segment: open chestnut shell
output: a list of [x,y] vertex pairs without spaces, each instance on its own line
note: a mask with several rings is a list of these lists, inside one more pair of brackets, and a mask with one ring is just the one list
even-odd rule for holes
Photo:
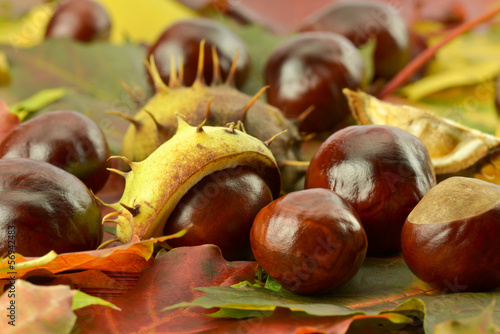
[[361,266],[364,260],[367,248],[367,238],[357,214],[349,204],[332,191],[325,189],[309,189],[290,193],[274,201],[262,209],[255,218],[250,235],[252,250],[256,260],[268,274],[279,282],[287,289],[300,294],[312,294],[328,292],[343,285],[353,277]]
[[409,215],[402,229],[402,249],[404,258],[411,271],[419,278],[448,292],[483,291],[494,289],[500,286],[500,187],[494,184],[477,179],[460,177],[451,177],[441,182],[426,194]]
[[72,111],[55,111],[40,115],[19,125],[10,132],[0,144],[0,158],[26,158],[48,162],[76,176],[81,180],[95,193],[101,189],[107,180],[109,172],[106,168],[111,166],[107,161],[110,154],[106,138],[101,130],[94,121],[80,113]]
[[368,238],[368,255],[372,255],[399,252],[401,248],[401,229],[408,215],[422,198],[436,183],[435,176],[428,150],[421,140],[406,131],[390,126],[364,125],[355,125],[340,130],[331,135],[319,148],[313,157],[306,173],[305,188],[326,188],[332,190],[353,206],[360,218]]
[[102,241],[103,233],[101,222],[101,214],[98,202],[81,181],[73,175],[45,162],[22,158],[0,159],[0,226],[0,256],[13,252],[32,257],[42,256],[53,250],[57,253],[84,251],[96,249]]

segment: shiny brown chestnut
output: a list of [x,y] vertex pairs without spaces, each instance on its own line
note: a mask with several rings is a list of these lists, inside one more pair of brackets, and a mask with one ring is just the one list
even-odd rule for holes
[[409,215],[402,229],[402,250],[405,261],[410,269],[418,278],[448,292],[483,291],[494,289],[500,287],[500,187],[494,184],[476,179],[460,177],[451,177],[441,182],[427,193]]
[[396,8],[388,4],[362,1],[354,1],[334,5],[313,15],[307,19],[299,30],[303,32],[310,31],[327,31],[340,34],[352,41],[357,47],[364,44],[373,37],[376,41],[376,46],[374,57],[375,76],[387,79],[391,78],[401,70],[408,62],[410,58],[410,39],[409,30],[404,20]]
[[364,64],[359,52],[352,43],[340,35],[329,33],[315,32],[317,33],[304,33],[291,37],[275,49],[267,61],[265,69],[265,83],[270,86],[267,92],[268,102],[282,111],[286,117],[294,119],[299,118],[309,107],[314,106],[313,110],[299,122],[299,130],[308,133],[329,131],[342,124],[350,114],[346,98],[342,92],[343,88],[358,89],[361,85],[364,74]]
[[363,263],[367,249],[367,238],[358,216],[352,206],[332,191],[325,189],[309,189],[290,193],[274,201],[262,209],[256,217],[251,230],[250,239],[253,253],[257,261],[268,274],[279,282],[288,290],[301,294],[316,294],[330,291],[347,283],[357,272]]
[[90,42],[96,40],[105,40],[109,39],[111,28],[111,21],[107,11],[103,8],[101,4],[91,0],[68,0],[61,3],[56,9],[46,29],[45,37],[65,37],[74,39],[83,42]]
[[164,229],[164,234],[169,235],[189,227],[188,231],[183,237],[169,240],[169,244],[174,247],[207,244],[214,244],[220,247],[223,255],[228,260],[250,260],[252,256],[249,237],[250,229],[257,213],[273,200],[271,191],[264,180],[252,168],[240,166],[212,173],[204,178],[186,193],[169,217]]
[[53,250],[57,253],[84,251],[96,249],[101,243],[103,234],[99,204],[95,198],[79,179],[57,167],[45,162],[21,158],[0,159],[0,256],[11,255],[13,252],[32,257],[41,256]]
[[366,125],[355,125],[340,130],[330,136],[318,149],[312,159],[305,176],[305,188],[324,188],[331,189],[351,204],[358,214],[366,232],[369,244],[368,255],[373,255],[398,252],[401,248],[401,229],[408,215],[422,198],[436,184],[434,171],[428,151],[420,139],[401,129],[390,126]]
[[95,193],[103,187],[109,175],[107,160],[110,154],[106,138],[96,123],[85,115],[72,111],[56,111],[43,114],[21,124],[10,132],[0,144],[0,159],[21,157],[48,162],[76,176],[81,180]]
[[150,48],[148,57],[153,56],[161,77],[165,83],[169,83],[171,67],[171,57],[174,57],[176,64],[175,70],[177,74],[180,68],[179,57],[183,61],[183,83],[187,86],[191,86],[195,80],[197,71],[200,42],[205,39],[204,56],[204,63],[203,67],[205,83],[211,84],[213,76],[213,66],[212,47],[215,47],[218,55],[220,71],[223,79],[226,79],[237,51],[238,53],[235,75],[235,87],[242,87],[249,73],[250,61],[248,49],[243,41],[227,27],[211,19],[198,18],[180,21],[167,28]]

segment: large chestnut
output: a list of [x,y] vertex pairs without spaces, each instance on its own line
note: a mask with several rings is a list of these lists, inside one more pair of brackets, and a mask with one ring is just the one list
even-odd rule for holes
[[496,185],[482,180],[460,177],[452,177],[441,182],[427,193],[409,215],[402,229],[402,249],[404,258],[411,271],[419,278],[448,292],[481,291],[494,289],[500,286],[500,188]]
[[101,222],[101,214],[98,202],[81,181],[73,175],[45,162],[22,158],[0,159],[0,256],[15,253],[33,257],[41,256],[52,250],[58,253],[75,252],[96,249],[102,241],[103,232]]
[[236,87],[241,87],[248,76],[250,63],[249,53],[246,45],[240,38],[227,27],[211,19],[197,18],[177,22],[166,29],[149,50],[149,56],[153,56],[161,77],[165,83],[169,83],[171,67],[171,57],[174,57],[176,64],[175,70],[179,73],[179,57],[183,62],[183,83],[190,87],[196,78],[200,45],[201,40],[205,40],[203,70],[205,83],[211,84],[213,76],[213,66],[212,49],[214,45],[218,54],[220,71],[223,79],[226,79],[237,51],[238,59],[236,64],[235,81]]
[[0,144],[0,159],[21,157],[48,162],[76,176],[84,182],[94,193],[101,189],[109,175],[107,160],[110,154],[108,145],[104,134],[95,122],[82,114],[72,111],[58,111],[43,114],[21,124],[10,132]]
[[289,118],[297,118],[310,107],[315,107],[299,124],[299,130],[307,133],[329,131],[340,125],[350,115],[347,100],[342,92],[343,88],[357,89],[361,85],[364,73],[364,65],[360,53],[350,41],[337,34],[316,32],[318,33],[304,33],[291,37],[275,49],[267,61],[265,72],[266,84],[270,86],[267,92],[268,102],[279,109]]
[[169,244],[174,247],[207,244],[214,244],[220,247],[223,255],[228,260],[246,260],[252,257],[249,238],[250,229],[257,213],[273,200],[271,191],[263,179],[252,168],[240,166],[212,173],[204,178],[186,193],[169,217],[164,229],[164,235],[172,234],[189,227],[188,231],[183,237],[169,240]]
[[410,57],[410,41],[409,30],[404,20],[397,9],[388,4],[368,2],[358,2],[354,1],[334,5],[328,9],[320,11],[307,19],[299,30],[303,32],[310,31],[328,31],[345,36],[357,46],[363,45],[372,38],[376,40],[376,46],[374,57],[375,76],[389,79],[399,72],[408,62]]
[[328,292],[343,285],[353,277],[361,266],[364,260],[367,248],[367,238],[358,216],[352,206],[332,191],[325,189],[309,189],[290,193],[274,201],[262,209],[255,218],[250,235],[251,246],[256,260],[268,274],[279,282],[287,289],[300,294],[312,294]]
[[65,37],[84,42],[90,42],[96,40],[108,40],[111,28],[111,20],[106,10],[98,3],[92,0],[68,0],[62,2],[56,9],[46,28],[45,37]]
[[305,176],[305,188],[324,188],[331,189],[351,204],[359,215],[367,235],[369,244],[368,255],[391,253],[401,250],[401,229],[408,215],[423,197],[436,183],[435,176],[428,150],[421,140],[404,130],[390,126],[366,125],[356,125],[339,130],[324,141],[314,155]]

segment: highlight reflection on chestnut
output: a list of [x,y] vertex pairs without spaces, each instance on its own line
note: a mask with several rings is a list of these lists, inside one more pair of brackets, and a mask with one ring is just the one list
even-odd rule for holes
[[420,139],[405,131],[395,127],[371,125],[356,125],[340,130],[333,134],[322,144],[313,157],[306,173],[305,188],[324,188],[331,189],[353,206],[360,217],[368,238],[368,254],[372,255],[398,252],[401,248],[401,230],[407,216],[424,195],[435,185],[435,176],[428,150]]

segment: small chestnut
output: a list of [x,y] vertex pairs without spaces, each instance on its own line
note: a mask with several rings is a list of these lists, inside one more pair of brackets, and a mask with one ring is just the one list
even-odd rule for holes
[[42,256],[52,250],[58,253],[84,251],[96,249],[101,243],[103,234],[99,204],[95,198],[80,180],[73,175],[48,163],[24,158],[0,159],[0,257],[13,252],[32,257]]
[[11,131],[0,143],[0,159],[21,157],[48,162],[78,177],[89,188],[95,193],[103,187],[109,175],[107,160],[110,154],[107,141],[102,131],[94,121],[85,115],[72,111],[56,111],[43,114],[22,123]]
[[344,200],[332,191],[325,189],[309,189],[290,193],[274,201],[262,209],[255,218],[250,235],[251,247],[256,260],[268,274],[279,282],[288,290],[301,294],[314,294],[328,292],[348,282],[357,272],[363,263],[367,249],[367,238],[358,216],[352,207]]
[[192,225],[184,236],[175,239],[169,240],[169,244],[174,247],[207,244],[214,244],[220,247],[225,260],[249,260],[252,256],[249,238],[249,232],[255,217],[260,209],[271,202],[273,198],[269,187],[256,171],[249,167],[240,166],[212,173],[204,178],[185,194],[169,217],[164,229],[164,235],[173,234]]
[[236,87],[242,87],[249,73],[250,61],[248,49],[244,42],[233,32],[227,27],[211,19],[198,18],[196,19],[182,20],[168,27],[150,48],[148,57],[153,56],[161,77],[165,84],[169,82],[171,66],[171,57],[174,57],[176,64],[176,71],[179,72],[179,57],[183,63],[183,83],[187,86],[191,86],[196,78],[200,45],[201,40],[205,40],[204,55],[204,63],[203,67],[205,83],[211,84],[213,76],[213,68],[212,47],[215,46],[218,56],[222,79],[226,79],[230,70],[236,52],[238,52],[238,59],[236,64],[235,81]]
[[409,215],[402,229],[402,250],[405,261],[412,272],[419,278],[424,281],[448,292],[483,291],[494,289],[500,287],[500,187],[492,183],[472,178],[458,177],[451,177],[439,183],[426,194]]
[[368,125],[355,125],[337,131],[324,141],[314,155],[305,175],[305,188],[324,188],[331,189],[351,204],[358,214],[368,237],[368,255],[398,252],[401,248],[401,229],[408,215],[422,198],[436,184],[434,171],[427,148],[420,139],[404,130],[390,126]]
[[372,38],[376,39],[376,45],[374,56],[375,77],[389,79],[399,72],[408,62],[410,57],[410,39],[409,30],[403,18],[396,8],[388,4],[363,1],[353,1],[344,3],[335,4],[329,8],[311,16],[307,19],[300,29],[301,32],[312,31],[327,31],[340,34],[346,37],[358,47]]
[[111,27],[111,20],[106,10],[98,2],[91,0],[68,0],[62,2],[56,9],[52,17],[47,26],[45,36],[48,37],[68,37],[83,42],[90,42],[96,40],[105,40],[109,39]]
[[343,88],[358,89],[361,85],[364,74],[364,63],[359,52],[351,42],[342,36],[332,33],[316,32],[299,34],[288,39],[275,50],[268,59],[265,70],[265,77],[266,83],[269,87],[267,94],[268,102],[282,111],[286,117],[294,119],[301,118],[301,114],[314,105],[314,109],[303,119],[299,121],[299,130],[308,133],[330,131],[342,124],[350,114],[346,98],[342,92]]

